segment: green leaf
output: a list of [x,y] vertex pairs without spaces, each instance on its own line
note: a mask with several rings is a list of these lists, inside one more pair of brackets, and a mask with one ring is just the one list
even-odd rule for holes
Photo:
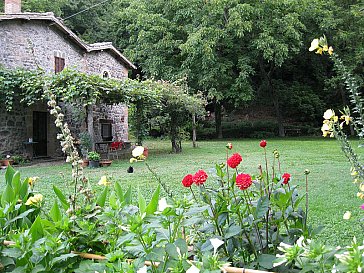
[[108,187],[106,185],[103,191],[98,198],[96,202],[96,204],[102,207],[105,205],[107,195],[108,191]]
[[132,193],[131,186],[129,186],[127,191],[124,195],[124,199],[125,203],[129,205],[130,203],[131,205],[132,197]]
[[276,257],[275,255],[265,254],[261,254],[258,259],[259,265],[265,268],[266,269],[272,269],[273,267],[273,263],[276,259]]
[[179,248],[182,255],[186,253],[187,253],[188,249],[188,248],[187,244],[185,240],[181,238],[178,238],[175,242],[174,244]]
[[62,215],[59,207],[58,204],[57,200],[54,200],[54,204],[50,211],[50,216],[54,222],[58,222],[62,220]]
[[72,258],[78,256],[78,254],[70,253],[66,254],[64,254],[59,256],[52,259],[52,263],[53,265],[59,262],[63,262],[69,259],[70,258]]
[[65,210],[68,210],[69,206],[70,206],[68,202],[67,201],[66,197],[63,195],[62,191],[58,189],[55,185],[53,185],[53,189],[55,193],[60,201],[62,205]]
[[169,244],[166,244],[165,249],[169,256],[174,259],[178,259],[179,257],[179,253],[178,255],[177,249],[175,245],[171,243],[167,243]]
[[141,194],[139,190],[138,191],[138,201],[140,214],[143,214],[145,211],[146,207],[146,203],[145,199],[142,194]]
[[152,198],[150,202],[147,206],[145,210],[146,214],[154,214],[157,210],[158,208],[158,204],[160,192],[160,186],[158,185],[152,196]]
[[43,227],[42,226],[41,219],[38,215],[37,217],[32,225],[30,229],[30,233],[32,237],[32,241],[33,243],[38,240],[42,238],[44,235]]
[[120,186],[119,182],[116,182],[114,185],[114,187],[116,194],[119,199],[119,200],[121,203],[124,202],[124,195],[121,185]]
[[8,166],[5,173],[5,178],[7,185],[11,185],[12,184],[12,180],[15,173],[15,172],[14,168],[10,165],[8,165]]
[[25,202],[28,195],[29,184],[28,183],[28,178],[24,180],[19,190],[19,198]]
[[14,190],[14,194],[17,195],[19,192],[21,185],[20,176],[20,172],[18,171],[13,175],[12,182],[12,186]]
[[6,203],[12,203],[14,200],[14,196],[15,198],[14,192],[10,184],[7,184],[7,185],[4,192],[3,193],[1,199],[1,203],[4,207]]
[[4,228],[5,228],[12,223],[20,219],[22,219],[26,217],[36,209],[33,208],[28,210],[27,210],[24,212],[13,218],[5,223]]
[[259,219],[265,216],[269,208],[269,199],[267,195],[266,195],[262,197],[258,200],[256,211],[256,219]]
[[240,233],[242,229],[241,228],[240,226],[233,225],[229,227],[228,227],[225,233],[225,239],[228,239]]

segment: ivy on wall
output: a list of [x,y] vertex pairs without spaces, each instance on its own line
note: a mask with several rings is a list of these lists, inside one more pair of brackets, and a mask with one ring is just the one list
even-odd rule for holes
[[131,112],[134,113],[134,119],[137,139],[140,143],[143,139],[141,131],[145,130],[147,121],[150,115],[154,116],[158,115],[166,117],[167,122],[170,129],[169,134],[173,144],[178,138],[177,131],[188,122],[190,114],[195,115],[203,114],[206,102],[201,95],[191,95],[183,81],[173,83],[162,81],[156,81],[149,79],[143,81],[128,79],[121,80],[111,79],[105,79],[97,75],[90,75],[70,69],[65,69],[61,72],[53,75],[46,74],[43,70],[10,69],[0,68],[0,105],[4,105],[7,111],[13,111],[14,101],[19,101],[29,106],[38,101],[45,101],[48,99],[44,91],[44,86],[47,85],[57,97],[58,100],[68,103],[77,104],[84,106],[102,103],[111,104],[118,103],[122,103],[131,108]]

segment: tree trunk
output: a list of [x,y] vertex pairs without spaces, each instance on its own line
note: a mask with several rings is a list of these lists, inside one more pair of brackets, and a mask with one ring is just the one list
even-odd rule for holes
[[222,139],[223,138],[222,129],[222,112],[221,114],[222,107],[220,103],[215,100],[215,121],[216,131],[216,135],[218,139]]
[[262,58],[259,62],[261,73],[262,74],[264,79],[263,80],[267,82],[268,86],[272,99],[275,112],[278,125],[279,135],[279,136],[284,137],[285,135],[283,122],[283,118],[279,102],[278,94],[277,93],[272,82],[272,75],[274,72],[275,68],[273,63],[270,63],[269,67],[269,71],[267,72],[265,68],[264,61]]
[[284,138],[285,134],[283,120],[283,118],[280,107],[279,102],[279,100],[273,86],[270,86],[272,90],[272,95],[274,107],[276,115],[278,126],[279,132],[279,136]]
[[88,105],[87,108],[87,129],[90,136],[91,142],[91,147],[94,152],[95,149],[95,135],[94,131],[93,116],[93,107],[92,105]]
[[196,148],[197,147],[196,138],[196,116],[193,112],[192,117],[192,134],[193,148]]
[[181,142],[178,137],[178,134],[176,125],[177,123],[176,118],[177,118],[176,116],[172,114],[171,116],[170,131],[170,135],[172,147],[172,152],[175,153],[179,153],[182,151]]

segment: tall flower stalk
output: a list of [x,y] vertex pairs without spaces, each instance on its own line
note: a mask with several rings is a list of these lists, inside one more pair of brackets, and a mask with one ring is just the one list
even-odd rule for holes
[[[46,84],[44,87],[44,93],[48,99],[47,106],[48,104],[50,114],[55,118],[55,126],[59,129],[59,133],[57,134],[57,138],[60,142],[61,147],[62,151],[66,156],[66,162],[71,163],[72,169],[72,180],[74,185],[73,192],[70,196],[70,201],[73,213],[76,209],[78,190],[78,186],[80,182],[87,182],[87,179],[84,177],[82,165],[81,167],[82,160],[74,144],[74,138],[71,133],[70,129],[67,123],[64,119],[64,115],[61,109],[57,104],[56,97],[51,91]],[[89,191],[83,189],[84,194]]]

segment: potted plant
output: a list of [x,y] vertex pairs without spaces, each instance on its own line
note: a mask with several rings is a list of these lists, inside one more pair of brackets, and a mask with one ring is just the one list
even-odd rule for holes
[[100,163],[100,154],[95,151],[90,151],[92,152],[88,152],[89,166],[94,168],[99,167]]
[[11,165],[15,162],[14,161],[11,157],[10,155],[7,155],[5,158],[0,161],[2,166],[6,166]]
[[87,158],[88,152],[92,150],[92,142],[90,134],[86,131],[84,131],[79,134],[79,136],[80,152],[83,158],[83,162],[82,165],[83,167],[87,167],[89,164],[89,159]]

